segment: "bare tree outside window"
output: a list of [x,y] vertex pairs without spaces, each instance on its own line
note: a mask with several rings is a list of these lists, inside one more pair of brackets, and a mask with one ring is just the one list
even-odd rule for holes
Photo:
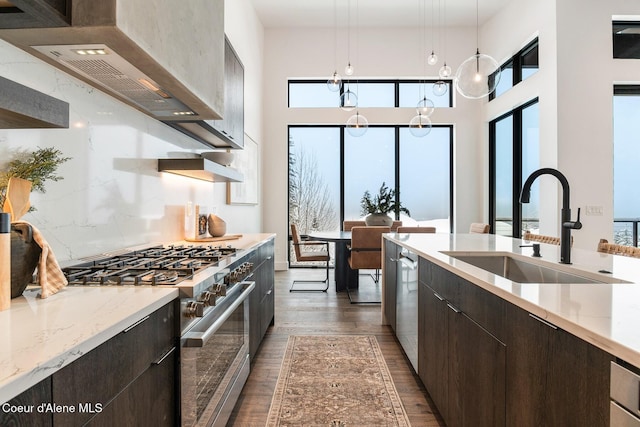
[[292,138],[288,141],[290,146],[289,159],[289,222],[297,224],[300,234],[306,234],[312,231],[333,230],[337,221],[337,212],[333,202],[328,184],[324,180],[318,168],[318,162],[313,152],[304,149],[304,145],[296,146]]

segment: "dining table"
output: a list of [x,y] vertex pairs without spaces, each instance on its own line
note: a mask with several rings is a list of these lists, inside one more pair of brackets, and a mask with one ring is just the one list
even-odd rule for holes
[[349,255],[349,251],[348,247],[351,241],[351,231],[312,231],[307,234],[310,239],[335,243],[335,257],[334,264],[335,288],[336,292],[346,291],[348,289],[358,289],[358,270],[351,269],[348,262]]

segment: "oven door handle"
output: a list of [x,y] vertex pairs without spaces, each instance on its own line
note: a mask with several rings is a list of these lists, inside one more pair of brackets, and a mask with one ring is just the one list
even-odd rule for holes
[[238,306],[240,306],[248,297],[255,287],[255,282],[243,282],[239,283],[245,288],[235,301],[221,314],[219,318],[214,321],[209,328],[203,332],[187,332],[184,336],[185,341],[184,343],[184,347],[203,347],[207,343],[211,336],[215,334],[222,325],[228,319]]

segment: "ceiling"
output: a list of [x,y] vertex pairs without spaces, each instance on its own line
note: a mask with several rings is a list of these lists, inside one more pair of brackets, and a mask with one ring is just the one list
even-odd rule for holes
[[261,21],[266,28],[283,27],[347,27],[347,11],[350,4],[351,14],[351,26],[370,27],[409,27],[439,25],[439,23],[449,26],[476,26],[476,3],[478,7],[478,14],[480,25],[495,14],[512,0],[251,0]]

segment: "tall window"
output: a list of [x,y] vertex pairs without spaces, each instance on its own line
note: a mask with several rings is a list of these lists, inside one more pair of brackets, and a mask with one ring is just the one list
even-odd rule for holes
[[362,219],[360,201],[365,191],[375,194],[383,183],[399,192],[401,203],[411,211],[411,217],[403,215],[399,218],[407,225],[434,225],[440,232],[450,232],[452,221],[452,126],[436,125],[426,137],[418,138],[411,135],[406,126],[371,125],[366,134],[359,138],[352,137],[346,132],[343,125],[311,126],[290,125],[289,130],[289,222],[297,224],[301,234],[317,231],[340,230],[343,220]]
[[638,167],[640,163],[640,143],[637,138],[640,133],[640,124],[638,120],[638,111],[640,111],[640,86],[615,86],[614,91],[613,114],[614,146],[613,173],[614,177],[613,189],[614,205],[614,243],[632,246],[638,246],[638,226],[640,222],[640,200],[637,196],[637,185],[640,174]]
[[522,205],[519,202],[519,195],[523,183],[532,172],[539,168],[539,112],[538,103],[536,99],[496,119],[490,123],[490,221],[494,233],[507,236],[520,237],[524,231],[529,230],[536,231],[539,227],[539,191],[537,181],[532,188],[530,203]]

